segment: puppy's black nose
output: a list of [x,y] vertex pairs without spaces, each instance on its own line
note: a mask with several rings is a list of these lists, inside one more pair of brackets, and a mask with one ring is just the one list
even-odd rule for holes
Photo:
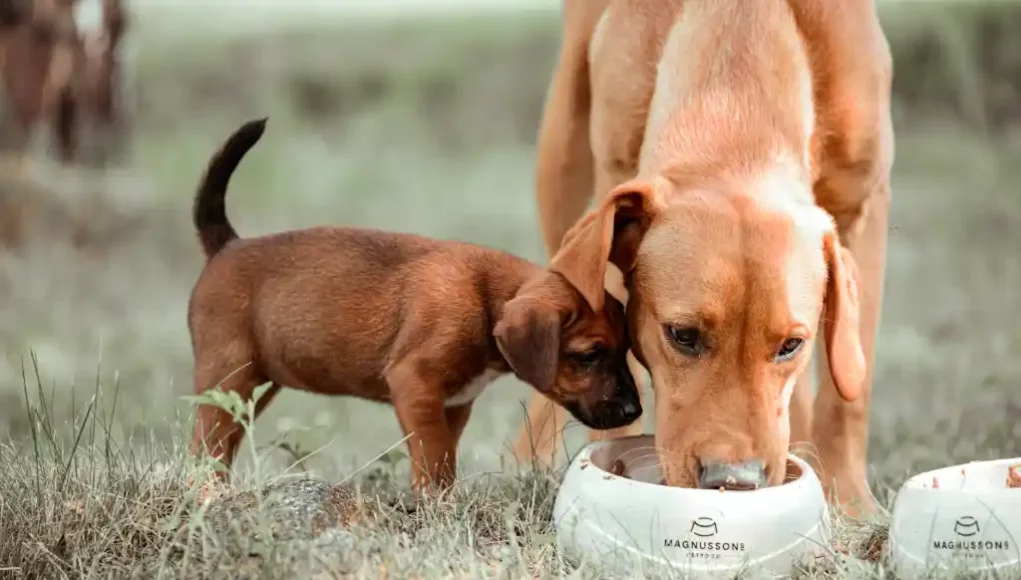
[[591,427],[598,429],[612,429],[626,426],[634,422],[637,418],[641,416],[641,406],[633,402],[622,402],[614,400],[596,403],[591,415]]
[[622,427],[629,425],[641,417],[643,411],[636,391],[628,392],[620,392],[612,399],[597,403],[593,409],[591,418],[595,428],[604,429],[610,429]]
[[701,462],[698,475],[698,487],[704,489],[749,490],[758,489],[767,485],[767,479],[765,465],[761,460],[754,459],[736,463],[730,463],[713,460],[705,460]]
[[640,394],[630,372],[625,368],[618,374],[617,383],[617,391],[615,399],[620,405],[621,421],[625,422],[625,425],[633,422],[641,416],[643,411],[641,404]]
[[635,420],[641,416],[642,410],[640,403],[636,401],[627,401],[620,407],[622,418],[622,420]]

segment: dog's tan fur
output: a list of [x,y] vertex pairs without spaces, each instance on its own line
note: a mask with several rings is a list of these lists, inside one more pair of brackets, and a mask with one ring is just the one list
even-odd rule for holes
[[[849,510],[873,508],[865,471],[868,414],[883,280],[893,146],[889,106],[892,61],[872,0],[799,0],[752,2],[741,0],[563,0],[563,42],[540,129],[537,191],[544,238],[549,252],[573,257],[558,268],[598,305],[604,280],[611,292],[626,300],[636,374],[639,361],[651,373],[656,399],[656,444],[669,485],[694,486],[700,462],[762,460],[770,483],[782,482],[787,448],[807,449],[834,500]],[[563,424],[563,415],[534,398],[529,413],[533,438],[523,431],[515,447],[518,457],[551,460],[555,436],[549,426]],[[821,317],[825,348],[819,359],[821,385],[813,406],[809,363]],[[776,358],[787,339],[804,339],[803,347],[788,358]],[[575,224],[594,194],[598,206]],[[636,425],[604,437],[636,432]]]
[[[254,408],[257,416],[283,385],[320,394],[347,395],[393,404],[413,457],[413,482],[420,490],[432,482],[446,487],[455,475],[455,450],[475,398],[487,381],[510,371],[591,427],[602,429],[630,424],[641,415],[640,398],[624,360],[629,347],[622,304],[610,296],[595,310],[563,276],[506,253],[465,243],[354,228],[316,228],[239,240],[226,215],[223,202],[231,173],[264,132],[264,121],[253,121],[241,127],[212,159],[197,194],[193,215],[208,261],[193,290],[187,314],[195,358],[195,390],[200,393],[217,386],[250,401],[258,384],[274,383]],[[196,453],[206,450],[229,466],[243,432],[228,413],[214,406],[201,405],[192,441]]]

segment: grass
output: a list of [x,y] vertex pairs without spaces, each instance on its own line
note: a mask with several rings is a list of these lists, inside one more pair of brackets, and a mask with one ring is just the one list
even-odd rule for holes
[[[557,22],[543,14],[512,17],[348,25],[322,19],[251,34],[196,27],[201,33],[156,19],[138,23],[136,64],[139,98],[132,158],[107,172],[61,171],[43,164],[33,185],[0,183],[0,214],[15,197],[32,202],[32,238],[0,254],[0,407],[0,514],[0,578],[121,577],[359,577],[598,576],[597,569],[575,570],[557,560],[548,527],[558,472],[515,473],[504,467],[502,453],[521,424],[527,388],[511,378],[495,383],[479,400],[461,446],[464,481],[447,501],[410,507],[402,500],[407,463],[389,450],[402,438],[390,408],[285,391],[257,423],[253,446],[245,444],[238,487],[220,492],[229,500],[307,472],[360,492],[369,510],[357,519],[353,545],[280,539],[261,515],[218,518],[193,480],[208,468],[187,456],[191,355],[185,323],[186,298],[202,264],[187,214],[193,189],[208,155],[241,121],[269,115],[269,131],[235,176],[227,208],[242,236],[323,223],[364,225],[476,241],[542,260],[532,189],[535,131],[557,44]],[[1021,311],[1021,208],[1018,127],[1016,38],[999,32],[1019,13],[1014,4],[971,3],[963,7],[914,4],[905,12],[883,12],[897,67],[897,152],[885,307],[879,339],[870,438],[870,478],[884,506],[907,474],[957,461],[1021,455],[1021,328],[1014,313]],[[843,522],[841,536],[861,555],[884,529],[882,522]],[[852,562],[836,576],[883,578],[877,565]],[[569,451],[583,444],[582,430],[571,427],[563,437]],[[77,248],[68,241],[69,225],[83,232]]]

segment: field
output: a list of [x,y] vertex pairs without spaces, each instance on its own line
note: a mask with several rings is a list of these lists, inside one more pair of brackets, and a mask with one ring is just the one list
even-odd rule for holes
[[[201,470],[184,453],[190,422],[191,354],[185,319],[186,299],[203,263],[188,215],[192,194],[207,158],[236,126],[251,118],[269,116],[268,132],[235,174],[227,208],[242,237],[323,223],[369,226],[479,242],[543,261],[533,194],[535,133],[558,41],[558,20],[550,11],[524,11],[516,15],[347,22],[339,18],[300,19],[246,33],[180,18],[140,20],[134,38],[138,104],[131,157],[108,171],[60,170],[40,161],[34,178],[0,182],[0,299],[0,578],[118,577],[259,578],[294,577],[497,577],[598,575],[592,567],[578,570],[556,559],[548,526],[558,473],[515,472],[505,465],[506,450],[521,424],[527,389],[513,378],[496,383],[479,399],[461,446],[463,483],[449,502],[412,507],[400,503],[407,476],[396,418],[386,406],[284,392],[260,419],[240,461],[245,476],[206,509],[188,479]],[[871,425],[870,472],[873,488],[885,506],[908,474],[957,461],[1021,455],[1021,259],[1021,39],[1021,4],[884,5],[883,21],[895,53],[897,150],[886,291]],[[310,518],[244,493],[268,483],[309,499],[321,518],[350,520],[350,530],[307,540],[292,521]],[[846,523],[846,543],[862,556],[882,533],[881,521]],[[881,578],[881,566],[853,560],[832,575]],[[353,514],[347,488],[355,482],[372,501]],[[3,230],[14,207],[25,235],[14,243]],[[568,427],[563,441],[568,454],[585,442],[581,429]],[[344,488],[329,490],[293,479],[304,471]]]

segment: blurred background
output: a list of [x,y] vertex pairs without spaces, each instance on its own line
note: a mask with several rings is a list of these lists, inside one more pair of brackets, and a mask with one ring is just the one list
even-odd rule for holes
[[[192,360],[185,316],[187,300],[203,262],[190,220],[191,196],[208,158],[238,124],[268,115],[268,131],[234,176],[227,210],[242,237],[323,224],[369,226],[487,244],[544,262],[533,192],[536,131],[559,40],[559,3],[552,0],[334,0],[275,2],[126,0],[123,36],[112,43],[100,0],[79,0],[75,34],[16,39],[17,24],[4,24],[3,132],[25,132],[17,104],[26,70],[56,70],[50,59],[33,56],[53,37],[62,46],[71,91],[53,101],[69,126],[82,128],[73,160],[63,160],[45,118],[32,125],[40,140],[21,144],[26,158],[5,165],[0,182],[0,430],[19,440],[30,432],[25,398],[44,399],[56,419],[70,423],[101,390],[101,413],[124,440],[184,441],[189,434]],[[897,147],[885,307],[879,340],[870,450],[872,474],[879,482],[896,483],[908,472],[958,460],[1021,455],[1021,34],[1021,2],[916,2],[879,0],[882,22],[894,53]],[[389,406],[284,391],[256,425],[258,445],[270,448],[284,442],[299,453],[318,450],[307,465],[329,477],[348,472],[401,441],[400,429]],[[510,377],[491,386],[475,406],[461,449],[464,470],[496,469],[522,423],[527,388]],[[104,125],[96,86],[115,61],[113,120]],[[581,427],[565,433],[572,450],[585,441]],[[271,452],[281,466],[291,462],[290,451]],[[74,122],[66,120],[71,102],[82,102]],[[96,47],[110,47],[116,59],[104,59]],[[67,30],[58,13],[54,30]]]

